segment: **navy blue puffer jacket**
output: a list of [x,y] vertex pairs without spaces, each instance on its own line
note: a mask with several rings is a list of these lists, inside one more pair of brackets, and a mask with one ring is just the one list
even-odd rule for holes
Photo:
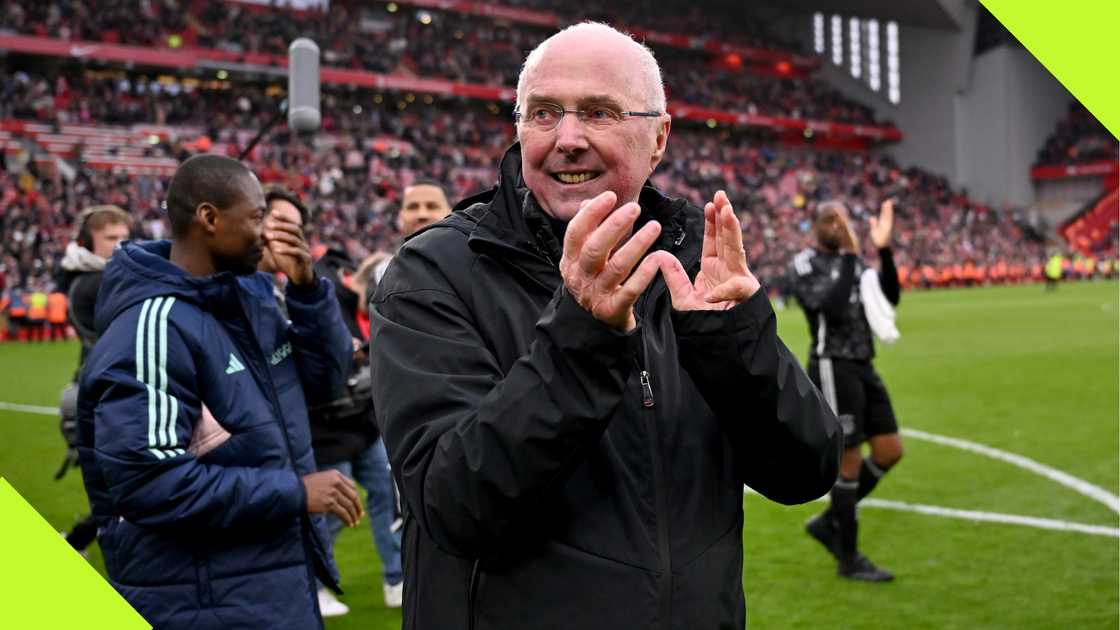
[[323,517],[308,515],[301,476],[315,471],[306,410],[309,401],[330,400],[342,385],[351,354],[350,340],[328,280],[319,279],[313,289],[287,292],[288,322],[279,310],[267,275],[191,277],[169,261],[170,242],[124,243],[106,268],[95,314],[101,336],[84,371],[79,404],[82,472],[93,512],[110,520],[99,537],[111,583],[156,628],[320,628],[315,577],[337,588],[337,573],[324,543],[328,540]]

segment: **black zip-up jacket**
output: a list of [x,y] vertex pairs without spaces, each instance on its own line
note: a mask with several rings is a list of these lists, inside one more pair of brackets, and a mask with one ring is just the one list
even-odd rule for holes
[[[853,253],[828,252],[809,247],[796,255],[790,264],[789,277],[796,298],[803,308],[811,333],[810,359],[822,357],[862,361],[869,361],[875,354],[872,332],[865,314],[860,294],[859,278],[868,267]],[[884,295],[892,305],[896,306],[900,303],[901,290],[890,247],[878,250],[880,261],[879,282]]]
[[[745,623],[742,540],[744,483],[773,500],[792,505],[824,495],[836,478],[842,435],[834,414],[776,333],[774,315],[763,291],[727,312],[673,312],[665,283],[659,277],[635,307],[639,328],[626,335],[599,323],[564,290],[557,266],[558,243],[542,234],[543,216],[520,178],[520,149],[516,145],[504,156],[498,188],[460,203],[453,215],[406,242],[372,299],[371,355],[375,409],[406,510],[403,547],[405,582],[404,627],[411,629],[496,629],[743,628]],[[701,210],[646,188],[639,199],[648,217],[657,217],[666,226],[656,247],[670,249],[693,275],[698,271],[704,219]]]

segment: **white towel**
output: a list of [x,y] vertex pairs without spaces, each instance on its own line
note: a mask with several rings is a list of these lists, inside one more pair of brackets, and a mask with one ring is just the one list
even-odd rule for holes
[[866,318],[873,332],[883,343],[892,344],[900,338],[900,333],[895,324],[895,310],[884,294],[880,285],[877,270],[868,268],[860,275],[860,297],[863,305]]

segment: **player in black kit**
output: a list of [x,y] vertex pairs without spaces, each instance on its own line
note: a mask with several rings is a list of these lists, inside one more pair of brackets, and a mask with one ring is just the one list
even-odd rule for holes
[[[878,274],[860,259],[860,241],[853,232],[846,207],[835,201],[818,205],[812,225],[818,245],[798,253],[791,266],[790,276],[795,295],[805,312],[813,338],[807,370],[839,417],[845,434],[845,447],[838,479],[832,490],[830,508],[806,522],[806,530],[837,558],[839,576],[862,581],[890,581],[894,575],[876,566],[857,550],[858,526],[856,505],[902,457],[902,445],[887,389],[872,366],[874,350],[872,327],[884,341],[893,341],[898,335],[893,325],[893,308],[900,300],[900,286],[890,247],[893,218],[893,200],[883,201],[879,218],[870,218],[870,236],[881,260]],[[862,458],[861,445],[868,441],[871,457]],[[881,312],[889,312],[885,326]]]

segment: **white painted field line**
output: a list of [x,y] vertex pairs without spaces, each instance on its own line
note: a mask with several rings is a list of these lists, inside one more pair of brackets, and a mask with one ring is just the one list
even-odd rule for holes
[[58,407],[49,407],[12,403],[0,401],[0,410],[8,410],[36,414],[57,416],[59,412]]
[[[860,508],[866,507],[916,513],[978,522],[990,522],[1019,525],[1056,531],[1063,531],[1120,538],[1120,528],[1116,528],[1059,520],[1018,515],[966,510],[919,504],[912,504],[898,501],[870,498],[865,498],[859,502]],[[759,495],[756,491],[744,485],[744,494]],[[827,497],[820,497],[814,502],[827,502]]]
[[901,432],[906,436],[964,450],[1009,463],[1044,477],[1105,505],[1115,512],[1120,513],[1120,498],[1104,489],[1091,483],[1064,472],[1037,462],[1026,457],[967,440],[939,435],[905,427]]
[[1120,538],[1120,528],[1091,525],[1081,523],[1018,515],[956,509],[930,505],[912,504],[896,501],[871,498],[866,498],[859,503],[860,507],[869,507],[894,510],[980,522],[990,522],[1020,525],[1048,530],[1077,532],[1087,534]]
[[[980,522],[993,522],[1026,526],[1057,531],[1067,531],[1120,538],[1120,529],[1059,520],[989,512],[965,510],[871,498],[867,498],[860,502],[861,507],[888,509]],[[1022,456],[965,440],[933,434],[914,429],[901,429],[904,435],[966,450],[1004,461],[1036,473],[1103,503],[1115,511],[1120,512],[1120,498],[1090,483]],[[46,415],[58,415],[58,408],[4,402],[0,401],[0,410],[7,410]],[[754,494],[754,490],[744,487],[744,492]]]

